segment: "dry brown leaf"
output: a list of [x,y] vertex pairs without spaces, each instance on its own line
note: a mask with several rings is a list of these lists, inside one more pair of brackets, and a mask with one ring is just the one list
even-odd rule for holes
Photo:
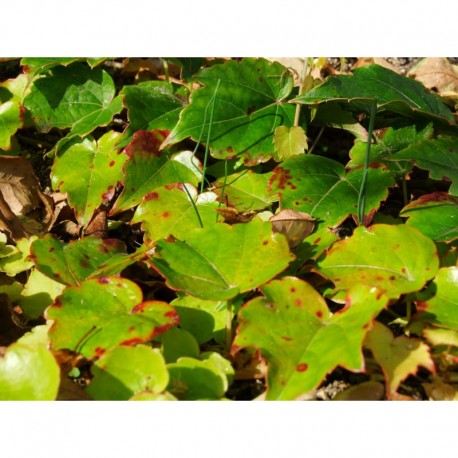
[[411,77],[422,83],[423,85],[429,89],[436,90],[440,95],[444,95],[444,93],[458,93],[458,68],[450,63],[447,58],[439,57],[434,57],[430,58],[426,58],[421,60],[408,72],[407,76]]
[[293,248],[299,244],[302,240],[313,232],[316,219],[306,213],[289,209],[285,209],[270,218],[273,227],[273,231],[282,233],[287,238],[290,248]]
[[453,386],[449,384],[445,383],[438,377],[433,377],[431,383],[424,383],[423,386],[427,395],[430,400],[443,401],[441,400],[449,401],[454,400],[458,400],[458,393],[457,389]]
[[362,58],[358,58],[357,62],[355,63],[353,67],[354,69],[373,64],[376,64],[386,68],[395,72],[399,74],[400,73],[398,69],[393,65],[386,60],[382,58],[372,57],[364,57]]

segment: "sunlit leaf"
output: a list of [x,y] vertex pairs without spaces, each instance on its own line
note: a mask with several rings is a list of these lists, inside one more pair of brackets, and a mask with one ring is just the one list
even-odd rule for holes
[[388,299],[375,288],[359,285],[350,291],[344,309],[332,315],[323,297],[309,284],[295,277],[285,277],[280,280],[274,280],[260,287],[264,297],[255,298],[243,306],[240,311],[241,322],[238,329],[232,352],[236,351],[241,347],[257,347],[268,363],[268,389],[266,399],[291,400],[316,388],[328,373],[338,366],[357,372],[364,370],[362,350],[363,340],[375,317],[387,305]]
[[386,382],[386,395],[389,400],[397,390],[402,381],[412,374],[416,374],[419,366],[424,367],[430,371],[435,373],[435,366],[433,361],[429,352],[429,347],[419,339],[403,336],[395,337],[389,328],[378,322],[377,321],[366,337],[365,346],[370,349],[376,362],[380,365],[384,374]]
[[199,345],[191,333],[183,329],[175,327],[170,329],[165,333],[161,337],[162,349],[162,353],[166,363],[175,363],[179,357],[190,357],[197,358],[200,352]]
[[[249,223],[230,226],[222,223],[208,228],[196,229],[189,233],[184,240],[158,240],[156,251],[151,260],[152,264],[166,279],[170,287],[199,298],[213,300],[226,300],[234,297],[239,293],[248,291],[266,282],[282,271],[294,257],[290,254],[287,243],[283,235],[273,233],[270,224],[256,219]],[[262,259],[262,269],[259,268],[259,259]]]
[[355,285],[362,284],[369,286],[374,286],[383,291],[390,298],[397,298],[402,294],[420,290],[426,282],[434,277],[439,267],[437,251],[432,240],[420,233],[417,229],[404,225],[391,225],[377,224],[368,228],[360,227],[356,228],[352,236],[344,240],[336,242],[328,252],[325,257],[317,262],[317,271],[322,275],[333,282],[337,291],[349,289]]
[[410,203],[401,210],[400,216],[408,217],[406,224],[416,228],[435,241],[452,241],[458,237],[458,198],[443,192],[436,192],[431,194],[425,194],[421,196],[416,200]]
[[67,349],[78,352],[90,359],[101,356],[110,348],[117,345],[129,346],[149,341],[177,324],[179,319],[173,307],[162,301],[143,301],[142,293],[138,285],[129,280],[116,277],[102,277],[84,281],[78,286],[67,287],[63,292],[46,311],[46,318],[54,321],[49,333],[53,349]]
[[108,351],[90,367],[94,377],[86,390],[91,397],[96,400],[126,400],[138,393],[145,391],[158,394],[165,390],[169,380],[169,376],[164,359],[159,351],[144,345],[138,345],[134,347],[116,347]]
[[267,160],[274,153],[273,137],[275,128],[280,125],[293,126],[295,108],[293,104],[281,103],[290,93],[293,87],[293,80],[287,69],[280,64],[262,59],[245,58],[241,62],[231,61],[202,70],[193,79],[205,85],[191,94],[190,103],[180,114],[180,120],[166,141],[167,145],[174,144],[188,137],[209,144],[213,157],[224,158],[242,154],[249,161],[255,163]]
[[281,161],[296,155],[303,154],[308,148],[306,135],[304,129],[299,126],[293,126],[289,128],[285,126],[280,126],[275,129],[274,138],[274,143],[277,154],[276,155],[276,159]]
[[[362,168],[356,169],[346,173],[344,166],[336,161],[323,157],[309,154],[290,158],[274,169],[272,178],[269,183],[269,190],[272,195],[278,195],[282,209],[292,209],[307,213],[314,217],[326,222],[327,226],[335,227],[350,215],[355,215],[357,211],[357,202],[363,176]],[[391,174],[382,165],[376,165],[368,170],[366,193],[366,214],[378,208],[381,202],[388,197],[388,188],[394,184]]]
[[110,131],[104,135],[97,141],[90,137],[74,142],[55,160],[51,174],[51,179],[54,189],[67,193],[69,203],[74,209],[79,223],[85,226],[89,223],[95,210],[101,205],[104,199],[108,199],[109,194],[114,192],[115,185],[123,180],[122,168],[127,160],[126,154],[119,154],[117,145],[123,135],[114,131]]
[[19,103],[13,100],[9,100],[4,103],[0,103],[0,149],[7,150],[11,149],[11,138],[23,124],[23,115],[21,107]]

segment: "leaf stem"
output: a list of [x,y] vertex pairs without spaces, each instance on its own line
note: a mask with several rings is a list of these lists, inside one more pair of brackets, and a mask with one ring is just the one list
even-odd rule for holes
[[185,183],[181,183],[192,205],[199,222],[201,228],[204,228],[204,226],[199,212],[193,198],[187,188]]
[[307,152],[307,154],[311,154],[316,146],[324,131],[325,127],[323,125],[320,130],[313,143],[311,147]]
[[375,121],[377,105],[376,99],[372,99],[371,107],[370,112],[370,117],[368,133],[368,140],[366,144],[366,149],[364,163],[363,176],[359,193],[358,198],[357,208],[358,224],[362,225],[364,221],[365,208],[366,196],[366,190],[367,180],[370,158],[370,153],[371,147],[372,137]]
[[228,300],[227,303],[226,316],[225,337],[225,349],[228,354],[230,351],[231,346],[232,342],[232,320],[233,316],[232,315],[232,300]]

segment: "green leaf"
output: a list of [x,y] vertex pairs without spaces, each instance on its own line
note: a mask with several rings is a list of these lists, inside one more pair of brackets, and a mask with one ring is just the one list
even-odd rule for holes
[[51,181],[54,189],[67,193],[69,203],[75,211],[78,222],[82,225],[88,225],[95,211],[110,194],[114,192],[115,185],[123,180],[122,168],[127,160],[125,154],[119,154],[118,145],[122,135],[114,131],[109,131],[96,142],[91,136],[81,140],[73,141],[71,145],[66,148],[64,153],[57,157],[52,168]]
[[177,312],[180,318],[180,327],[190,332],[196,339],[199,344],[205,343],[213,337],[217,342],[221,341],[224,334],[227,320],[227,302],[210,301],[197,298],[187,295],[179,294],[179,297],[173,300],[171,304]]
[[128,160],[124,167],[123,172],[125,177],[124,188],[110,213],[115,214],[129,209],[139,204],[145,195],[150,193],[159,187],[174,183],[189,183],[196,186],[201,178],[201,165],[194,157],[191,152],[186,151],[172,155],[159,151],[160,144],[166,135],[164,131],[139,131],[134,134],[134,139],[125,150]]
[[11,137],[15,134],[17,130],[23,126],[23,110],[20,104],[14,100],[10,100],[0,105],[0,148],[6,151],[11,148]]
[[[115,95],[115,85],[108,73],[100,68],[90,69],[87,65],[77,62],[66,67],[56,66],[48,70],[46,74],[34,80],[30,92],[24,100],[25,107],[31,111],[36,126],[39,131],[46,133],[54,126],[60,129],[69,128],[75,128],[81,135],[81,131],[87,134],[107,120],[106,112],[112,113],[113,109],[110,105]],[[104,120],[99,123],[99,118]]]
[[292,102],[313,105],[317,103],[340,100],[350,102],[362,111],[369,112],[370,101],[376,98],[378,108],[392,111],[405,115],[419,113],[419,114],[454,122],[453,116],[445,104],[434,94],[428,91],[422,84],[376,64],[355,69],[352,75],[341,75],[334,77],[329,77],[325,82],[293,100]]
[[307,283],[295,277],[285,277],[279,280],[274,280],[260,288],[265,297],[255,298],[243,306],[239,313],[241,320],[233,346],[232,353],[243,347],[257,347],[268,363],[268,388],[266,400],[292,400],[316,388],[330,371],[340,366],[352,371],[361,372],[364,368],[362,349],[363,340],[375,317],[387,305],[388,299],[375,288],[370,288],[364,285],[358,285],[349,292],[344,309],[332,315],[323,297]]
[[58,282],[43,274],[37,269],[32,269],[32,270],[22,291],[19,300],[19,305],[28,318],[35,319],[39,318],[47,307],[52,304],[55,298],[60,295],[66,286]]
[[[147,194],[137,208],[133,217],[130,223],[142,223],[142,230],[145,231],[145,237],[149,242],[158,240],[172,235],[180,239],[186,237],[190,230],[201,227],[200,220],[204,227],[216,225],[217,210],[219,204],[216,200],[217,195],[209,196],[207,192],[208,200],[203,200],[203,193],[198,197],[196,188],[188,184],[181,184],[177,183],[163,187],[156,188],[154,192]],[[194,202],[195,208],[192,204],[186,190],[191,196]]]
[[376,362],[380,365],[384,374],[386,382],[386,394],[388,399],[392,398],[402,381],[406,379],[409,375],[415,375],[420,365],[431,372],[435,373],[435,366],[433,361],[429,352],[429,347],[419,339],[403,336],[395,337],[389,328],[380,323],[376,322],[366,337],[365,346],[370,349]]
[[433,241],[414,228],[404,225],[393,225],[375,224],[368,228],[360,226],[356,228],[352,236],[346,239],[336,242],[328,252],[325,258],[317,262],[316,271],[334,283],[336,291],[349,289],[358,284],[362,284],[380,289],[390,298],[397,298],[402,294],[418,291],[424,286],[426,282],[434,277],[439,267],[437,251]]
[[13,277],[20,273],[28,270],[33,266],[33,262],[30,258],[30,254],[31,244],[37,239],[36,235],[29,238],[23,238],[16,241],[16,246],[6,244],[6,236],[4,233],[0,233],[0,272],[4,272],[9,276]]
[[[269,183],[269,190],[272,195],[278,195],[282,209],[292,209],[307,213],[314,217],[326,222],[327,226],[336,227],[350,215],[356,215],[358,198],[363,176],[363,169],[361,168],[346,173],[344,166],[336,161],[323,157],[309,154],[290,158],[274,169],[272,178]],[[383,165],[375,165],[369,168],[366,189],[366,215],[378,208],[388,195],[388,188],[395,184],[391,175]]]
[[211,399],[218,399],[222,397],[228,388],[228,381],[226,371],[220,364],[216,364],[211,358],[203,361],[188,357],[183,357],[178,359],[176,363],[172,363],[167,366],[170,376],[170,381],[168,386],[168,390],[179,399],[188,400]]
[[124,139],[122,146],[127,145],[132,139],[133,134],[140,130],[166,129],[169,130],[173,129],[177,123],[179,114],[183,106],[183,101],[173,93],[173,84],[156,81],[147,81],[131,86],[124,86],[120,93],[123,97],[123,103],[128,111],[129,126],[124,133]]
[[48,234],[41,239],[36,240],[32,245],[31,251],[37,269],[47,276],[65,285],[76,285],[96,271],[102,264],[106,262],[113,256],[119,253],[125,253],[125,248],[124,243],[116,239],[107,239],[103,240],[93,237],[86,237],[76,241],[68,243],[63,243],[56,239],[52,235]]
[[306,135],[304,129],[299,126],[294,126],[290,127],[284,126],[279,126],[275,129],[274,136],[274,143],[277,154],[276,155],[276,160],[282,161],[296,155],[304,154],[304,151],[308,149]]
[[440,268],[432,284],[423,294],[417,304],[417,309],[419,313],[414,319],[431,323],[437,326],[458,330],[458,267],[452,266],[453,267]]
[[57,396],[60,380],[60,369],[52,353],[43,344],[28,345],[20,343],[14,343],[8,347],[5,353],[0,359],[0,400],[54,400]]
[[401,210],[400,216],[408,217],[406,224],[416,228],[435,241],[452,241],[458,238],[458,198],[443,192],[434,192],[436,193],[422,195],[417,200],[410,203]]
[[67,66],[81,59],[78,58],[70,57],[61,57],[63,58],[56,57],[52,58],[44,57],[46,58],[34,57],[28,57],[26,58],[22,58],[20,63],[24,68],[24,72],[32,75],[36,75],[44,72],[56,66]]
[[[423,140],[429,139],[433,133],[433,126],[431,122],[426,125],[413,125],[397,128],[390,127],[381,131],[377,137],[377,142],[371,145],[370,156],[370,163],[380,162],[387,166],[390,171],[400,177],[405,176],[411,169],[413,165],[408,162],[394,162],[389,160],[391,155]],[[364,165],[367,144],[366,141],[356,140],[354,145],[350,152],[351,159],[347,165],[348,169]]]
[[294,258],[283,235],[273,233],[270,223],[255,219],[248,223],[230,226],[223,223],[208,228],[196,229],[189,233],[185,240],[158,241],[155,253],[151,260],[152,264],[166,279],[168,285],[172,288],[203,299],[214,300],[225,300],[233,298],[238,294],[248,291],[266,282],[285,269]]
[[274,202],[278,200],[276,197],[268,195],[267,190],[268,183],[272,176],[271,172],[262,174],[253,172],[252,170],[245,170],[241,172],[228,175],[226,179],[222,178],[218,179],[214,184],[214,192],[220,196],[220,200],[235,208],[241,212],[262,210],[268,207]]
[[179,319],[174,309],[169,304],[159,301],[142,301],[142,293],[138,285],[127,279],[107,276],[84,281],[78,286],[67,287],[63,292],[46,311],[46,318],[55,320],[49,333],[53,349],[69,349],[80,353],[88,359],[103,355],[109,348],[118,345],[129,346],[148,341],[161,334],[177,324]]
[[176,327],[170,329],[161,336],[162,349],[162,353],[166,362],[169,363],[175,363],[179,357],[190,357],[197,358],[200,352],[199,345],[191,333],[183,329],[177,328]]
[[282,101],[291,93],[293,86],[293,79],[286,68],[280,64],[262,59],[245,58],[241,62],[231,61],[204,69],[193,78],[205,86],[191,93],[189,105],[180,113],[180,120],[164,144],[169,145],[190,137],[195,141],[209,143],[213,157],[224,158],[242,155],[251,163],[263,162],[269,159],[274,152],[273,137],[275,128],[281,125],[293,126],[295,107]]
[[144,345],[138,345],[134,347],[116,347],[108,351],[92,365],[91,370],[94,376],[86,391],[94,400],[127,400],[136,394],[145,391],[158,394],[165,390],[169,381],[169,376],[164,359],[159,351]]
[[450,179],[452,183],[448,192],[453,195],[458,195],[458,141],[456,136],[440,136],[432,140],[426,140],[408,147],[397,153],[392,155],[388,160],[395,161],[402,161],[409,160],[414,161],[417,166],[422,169],[427,169],[430,173],[430,177],[437,180],[444,180],[444,176]]

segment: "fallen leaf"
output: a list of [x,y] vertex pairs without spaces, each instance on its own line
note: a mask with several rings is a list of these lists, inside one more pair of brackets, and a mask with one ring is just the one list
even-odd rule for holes
[[452,65],[448,59],[443,57],[430,57],[420,60],[407,74],[407,76],[411,77],[422,83],[427,89],[436,90],[441,95],[446,92],[458,93],[458,66]]

